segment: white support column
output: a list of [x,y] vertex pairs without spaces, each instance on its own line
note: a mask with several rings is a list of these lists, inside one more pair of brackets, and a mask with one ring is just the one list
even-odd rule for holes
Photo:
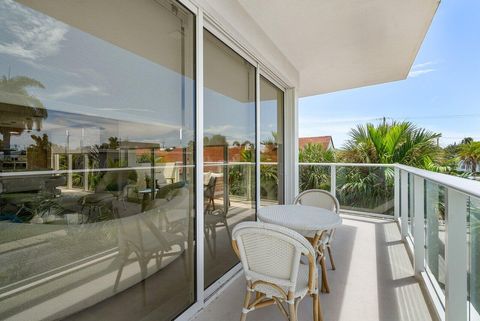
[[288,88],[285,92],[285,109],[284,113],[285,117],[285,135],[284,139],[285,149],[285,204],[291,204],[298,193],[299,189],[299,184],[298,143],[298,99],[295,88]]
[[89,189],[89,158],[87,154],[85,154],[84,157],[84,191],[88,191]]
[[400,216],[400,169],[396,167],[394,169],[395,173],[394,174],[394,216],[395,220],[398,220]]
[[416,176],[414,178],[414,229],[413,233],[414,241],[414,267],[416,275],[420,275],[420,273],[424,272],[425,250],[425,199],[424,186],[425,182],[423,178]]
[[59,154],[55,154],[54,157],[54,170],[58,171],[60,168],[60,156]]
[[453,189],[448,189],[447,191],[445,251],[446,271],[445,281],[446,286],[445,297],[445,316],[447,321],[467,320],[467,227],[466,223],[467,215],[467,196]]
[[196,291],[197,301],[202,307],[204,302],[204,215],[203,211],[204,205],[203,177],[204,171],[204,159],[203,155],[204,149],[203,139],[204,133],[204,107],[203,59],[203,12],[200,8],[197,13],[196,22],[196,109],[196,151],[195,155],[196,167],[196,220],[196,238],[195,242],[196,246]]
[[408,186],[408,174],[405,170],[401,170],[400,198],[401,202],[401,231],[402,239],[404,239],[408,234],[408,194],[409,191]]
[[260,165],[261,157],[260,152],[261,147],[260,126],[260,119],[261,115],[260,108],[260,71],[258,63],[256,69],[256,89],[255,93],[256,103],[256,110],[255,108],[256,115],[255,120],[256,118],[256,128],[255,153],[256,157],[255,158],[256,162],[255,163],[255,178],[256,178],[255,182],[256,210],[257,213],[259,209],[261,204],[261,194]]
[[336,165],[331,165],[330,168],[330,191],[335,197],[336,195],[336,184],[337,186],[336,179],[337,178],[336,176],[337,174]]
[[73,156],[70,152],[67,156],[68,169],[67,176],[67,187],[68,189],[72,189],[73,187],[73,171],[72,173],[73,165]]

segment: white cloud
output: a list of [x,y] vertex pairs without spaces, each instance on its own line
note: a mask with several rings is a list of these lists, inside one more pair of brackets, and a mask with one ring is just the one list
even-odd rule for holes
[[226,133],[230,134],[230,133],[234,128],[234,126],[232,125],[222,125],[218,126],[212,126],[204,129],[205,134],[209,134],[211,135],[218,134],[225,135]]
[[430,69],[413,70],[410,71],[408,77],[409,78],[414,78],[419,76],[425,74],[432,72],[433,72],[437,69],[428,68]]
[[45,98],[50,99],[56,100],[54,99],[63,99],[74,96],[85,95],[93,95],[104,96],[108,94],[100,87],[94,85],[86,86],[80,86],[66,85],[60,87],[56,92],[45,95],[41,95]]
[[6,54],[17,57],[29,60],[35,60],[50,56],[57,54],[61,46],[61,42],[65,39],[65,35],[68,31],[68,26],[54,19],[29,9],[11,0],[0,1],[0,29],[3,29],[2,35],[9,40],[0,42],[0,53]]
[[304,117],[300,116],[299,122],[301,126],[304,125],[330,124],[347,123],[355,123],[374,122],[382,119],[384,117],[366,116],[344,117],[331,117],[327,116],[321,117]]
[[429,61],[424,63],[416,64],[412,66],[411,70],[408,75],[408,78],[415,78],[422,75],[430,73],[435,71],[437,70],[431,66],[435,66],[439,63],[433,61]]

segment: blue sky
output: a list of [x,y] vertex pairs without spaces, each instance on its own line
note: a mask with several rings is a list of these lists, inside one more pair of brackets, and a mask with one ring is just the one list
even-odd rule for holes
[[442,134],[440,144],[444,146],[458,141],[467,136],[480,140],[480,0],[444,0],[440,5],[426,38],[423,43],[409,76],[406,80],[316,96],[301,98],[299,105],[300,136],[332,135],[336,147],[341,147],[348,136],[349,130],[357,124],[376,121],[380,118],[411,121],[417,125]]

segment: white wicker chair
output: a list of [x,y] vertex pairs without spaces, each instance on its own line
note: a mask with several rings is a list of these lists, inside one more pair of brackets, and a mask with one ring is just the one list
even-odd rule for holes
[[[310,189],[312,190],[307,190],[299,194],[294,200],[294,204],[324,208],[333,211],[339,215],[340,207],[338,199],[331,193],[327,191],[318,189]],[[322,269],[322,286],[326,292],[330,292],[326,275],[327,271],[326,270],[325,258],[324,254],[326,249],[328,252],[332,268],[332,270],[336,270],[332,252],[331,245],[335,231],[334,228],[323,233],[320,243],[320,249],[319,258]]]
[[[322,320],[318,290],[318,278],[315,257],[315,251],[311,244],[300,234],[287,228],[276,225],[256,222],[244,222],[235,226],[232,233],[233,237],[232,242],[233,249],[240,259],[242,263],[247,281],[247,289],[240,321],[245,321],[248,313],[255,309],[275,304],[284,315],[291,321],[297,321],[297,310],[299,302],[308,294],[313,298],[313,313],[315,321]],[[302,255],[308,257],[309,265],[300,264]],[[255,291],[255,299],[251,300]]]

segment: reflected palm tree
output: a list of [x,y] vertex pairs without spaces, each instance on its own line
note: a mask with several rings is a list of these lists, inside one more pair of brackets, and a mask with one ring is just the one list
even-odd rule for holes
[[42,122],[48,115],[47,111],[40,100],[28,92],[27,88],[45,88],[41,82],[32,78],[24,76],[8,77],[4,75],[0,80],[0,111],[2,114],[2,119],[0,122],[0,132],[3,137],[3,148],[8,154],[10,149],[10,138],[12,134],[20,134],[25,130],[32,130],[34,125],[39,132],[42,126]]

